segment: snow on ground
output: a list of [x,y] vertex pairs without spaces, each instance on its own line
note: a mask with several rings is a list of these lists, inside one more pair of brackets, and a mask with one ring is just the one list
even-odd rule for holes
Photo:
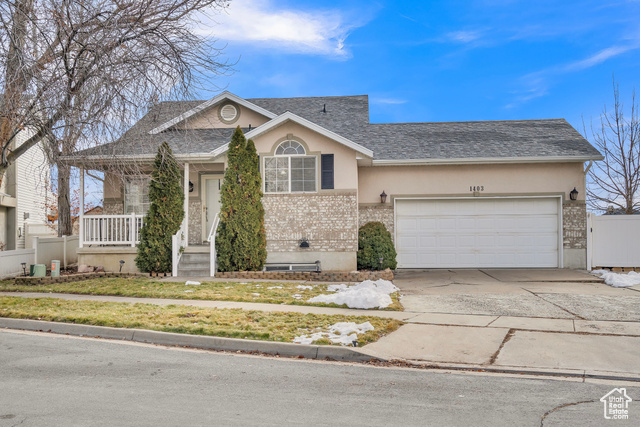
[[274,286],[273,287],[269,287],[266,289],[283,289],[283,286]]
[[191,281],[189,280],[185,282],[185,285],[199,285],[202,283],[195,281]]
[[295,287],[298,289],[304,289],[302,290],[306,289],[310,290],[313,289],[313,286],[303,285],[299,285]]
[[339,322],[329,327],[329,332],[317,332],[310,335],[302,335],[294,338],[294,343],[306,344],[310,344],[319,339],[326,338],[334,343],[338,343],[342,345],[350,345],[357,340],[357,335],[374,329],[370,322],[365,322],[357,325],[355,322]]
[[636,285],[640,285],[640,274],[632,271],[627,274],[617,273],[606,270],[594,270],[590,273],[600,275],[604,279],[605,283],[613,287],[630,287]]
[[307,302],[334,303],[340,305],[344,304],[351,308],[367,309],[376,308],[385,308],[392,304],[392,300],[390,294],[400,290],[389,281],[382,279],[375,281],[367,280],[352,286],[348,286],[344,284],[338,285],[329,285],[327,290],[335,294],[325,294],[314,297]]

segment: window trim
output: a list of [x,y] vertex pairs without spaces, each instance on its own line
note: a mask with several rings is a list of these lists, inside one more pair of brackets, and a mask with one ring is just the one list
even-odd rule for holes
[[123,212],[126,216],[131,213],[135,213],[137,215],[146,215],[151,205],[150,199],[145,212],[144,207],[145,203],[143,201],[144,197],[144,193],[140,194],[140,198],[138,206],[143,210],[140,213],[135,210],[127,214],[128,209],[127,186],[133,181],[146,181],[147,197],[148,199],[149,188],[151,181],[151,177],[147,175],[130,175],[125,178],[125,182],[123,188]]
[[[287,138],[277,143],[271,155],[267,156],[261,156],[263,173],[262,172],[263,182],[262,188],[264,194],[308,194],[317,193],[319,189],[318,184],[319,175],[318,170],[318,155],[309,154],[307,147],[302,142],[288,136]],[[312,158],[314,162],[314,191],[292,191],[291,158]],[[288,182],[288,191],[267,191],[266,184],[267,164],[266,166],[267,159],[273,159],[287,158]],[[304,154],[275,154],[279,147],[283,144],[290,141],[298,143],[304,151]]]

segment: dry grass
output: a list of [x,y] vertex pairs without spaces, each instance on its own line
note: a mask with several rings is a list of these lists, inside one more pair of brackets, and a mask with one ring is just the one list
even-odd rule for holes
[[[200,308],[177,305],[161,306],[149,304],[137,304],[85,301],[69,301],[52,298],[29,298],[0,296],[0,317],[31,319],[81,324],[127,328],[135,328],[169,332],[271,341],[290,342],[297,336],[319,332],[326,332],[329,326],[338,322],[370,322],[376,330],[358,335],[358,344],[363,345],[377,340],[381,337],[397,329],[402,323],[395,320],[364,316],[345,316],[274,312],[245,311],[238,309],[216,309]],[[318,344],[327,344],[326,340],[320,340]]]
[[[187,285],[183,282],[174,282],[160,281],[143,278],[97,278],[84,281],[54,284],[36,285],[14,285],[7,282],[0,282],[0,291],[39,292],[69,293],[78,294],[125,296],[132,297],[161,298],[206,300],[246,302],[299,305],[341,307],[335,304],[309,303],[307,300],[318,295],[328,293],[326,284],[299,283],[285,282],[203,282],[198,286]],[[394,304],[384,310],[403,311],[396,293],[391,295]]]

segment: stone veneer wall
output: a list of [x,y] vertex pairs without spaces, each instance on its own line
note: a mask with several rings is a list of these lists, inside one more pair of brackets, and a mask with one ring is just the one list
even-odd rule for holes
[[[265,224],[268,252],[293,252],[314,251],[325,252],[357,252],[358,213],[357,196],[356,191],[337,191],[330,193],[300,194],[265,194],[262,200],[265,211]],[[306,238],[311,246],[307,249],[301,249],[299,245],[302,238]]]
[[586,228],[587,224],[587,217],[586,204],[583,202],[565,202],[563,205],[563,241],[565,249],[587,249],[587,232]]
[[202,204],[200,200],[189,200],[188,235],[189,233],[188,240],[189,244],[200,245],[208,236],[202,237]]
[[123,202],[122,201],[116,202],[109,202],[105,200],[103,204],[103,211],[104,215],[122,215],[124,210]]
[[377,205],[359,205],[359,227],[360,227],[369,222],[382,222],[390,233],[391,233],[392,239],[395,239],[394,226],[394,212],[392,204],[379,204]]

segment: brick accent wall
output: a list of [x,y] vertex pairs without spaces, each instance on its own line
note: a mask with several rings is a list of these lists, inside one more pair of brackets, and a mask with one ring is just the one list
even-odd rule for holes
[[200,200],[189,200],[188,231],[188,238],[189,244],[202,244],[203,240],[208,236],[202,237],[202,204]]
[[393,206],[390,204],[378,205],[359,205],[359,227],[360,227],[369,222],[382,222],[391,234],[394,239],[394,227]]
[[563,205],[563,241],[565,249],[587,249],[587,236],[586,231],[587,217],[586,204],[583,202],[565,202]]
[[[356,190],[336,193],[324,194],[265,194],[262,200],[265,211],[265,224],[268,252],[288,252],[309,251],[332,252],[357,252],[358,213],[357,196]],[[306,238],[311,246],[307,249],[298,248],[301,238]]]

